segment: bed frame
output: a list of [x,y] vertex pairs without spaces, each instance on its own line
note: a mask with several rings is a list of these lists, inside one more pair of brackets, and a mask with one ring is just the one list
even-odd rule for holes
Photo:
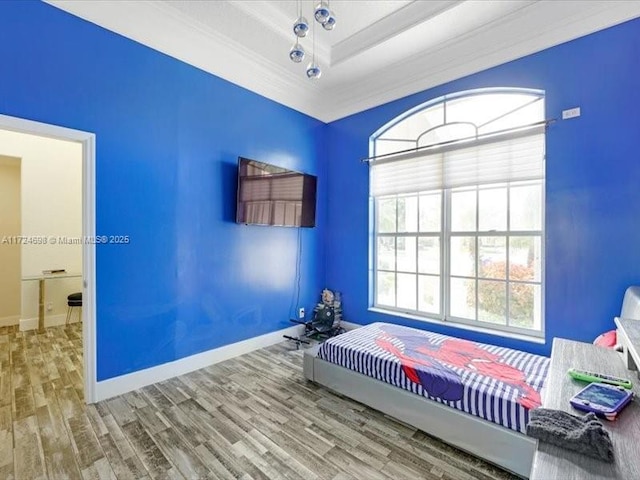
[[317,357],[319,345],[304,351],[303,372],[306,378],[327,388],[362,403],[421,430],[450,444],[524,478],[529,477],[537,441],[525,435],[397,387],[321,359]]

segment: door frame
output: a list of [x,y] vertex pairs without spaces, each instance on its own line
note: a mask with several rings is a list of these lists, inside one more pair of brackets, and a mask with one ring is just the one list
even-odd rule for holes
[[88,240],[95,239],[95,152],[96,136],[92,133],[44,123],[4,115],[0,115],[0,129],[39,136],[80,143],[82,147],[82,232],[84,241],[82,242],[83,260],[82,272],[83,282],[83,306],[82,310],[83,332],[84,395],[85,403],[94,403],[96,399],[97,369],[96,354],[96,266],[95,242]]

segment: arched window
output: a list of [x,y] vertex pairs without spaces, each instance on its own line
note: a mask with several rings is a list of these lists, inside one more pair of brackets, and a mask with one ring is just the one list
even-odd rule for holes
[[543,335],[543,272],[544,160],[545,132],[544,91],[522,89],[485,89],[444,96],[412,109],[382,128],[371,137],[370,193],[374,200],[373,289],[374,307],[389,311],[531,335]]

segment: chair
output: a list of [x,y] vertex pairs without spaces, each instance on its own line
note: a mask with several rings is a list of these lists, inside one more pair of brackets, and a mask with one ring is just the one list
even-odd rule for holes
[[72,312],[73,307],[79,307],[78,314],[78,321],[82,320],[81,319],[82,305],[82,292],[73,293],[67,296],[67,300],[68,306],[68,310],[65,324],[68,325],[71,318]]
[[298,337],[292,337],[285,334],[283,337],[296,343],[296,347],[299,348],[301,344],[310,344],[309,339],[320,341],[340,334],[345,331],[336,320],[335,313],[335,308],[321,304],[316,307],[312,321],[301,321],[294,319],[289,319],[293,323],[304,325],[305,330],[302,336]]

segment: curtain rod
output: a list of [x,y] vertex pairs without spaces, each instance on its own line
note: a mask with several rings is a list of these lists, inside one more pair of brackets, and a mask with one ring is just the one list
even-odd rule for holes
[[412,148],[390,153],[360,159],[362,163],[370,163],[379,160],[400,155],[421,152],[425,150],[441,147],[452,146],[458,143],[462,143],[468,140],[481,140],[508,133],[514,133],[527,130],[538,126],[542,126],[546,127],[558,120],[553,118],[513,128],[492,132],[482,135],[466,137],[459,139],[441,142],[421,147]]

